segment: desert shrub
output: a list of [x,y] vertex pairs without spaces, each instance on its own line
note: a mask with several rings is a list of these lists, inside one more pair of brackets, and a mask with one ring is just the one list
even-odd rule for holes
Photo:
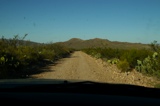
[[125,60],[126,59],[129,64],[130,69],[131,68],[135,68],[136,64],[137,66],[137,62],[138,58],[140,60],[142,60],[149,55],[151,55],[152,52],[148,50],[144,49],[136,50],[138,49],[133,49],[129,50],[125,50],[125,52],[122,52],[124,53],[120,56],[120,60]]
[[146,57],[143,61],[137,60],[137,66],[135,68],[136,70],[144,74],[146,74],[156,76],[160,78],[160,65],[159,67],[160,60],[159,62],[160,59],[158,55],[160,55],[156,52],[151,56]]
[[118,68],[122,70],[123,71],[128,71],[133,69],[136,68],[136,70],[142,73],[148,74],[151,75],[160,77],[160,64],[159,66],[160,60],[160,55],[159,57],[160,49],[160,45],[156,42],[158,41],[155,41],[150,44],[151,49],[121,49],[103,48],[91,48],[81,50],[88,54],[94,57],[96,57],[104,59],[108,62],[112,64],[117,64]]
[[117,67],[123,72],[129,71],[130,67],[129,68],[129,64],[126,59],[121,61],[120,61],[117,63]]
[[108,61],[108,62],[112,63],[116,63],[118,62],[117,60],[123,61],[126,60],[128,62],[130,69],[136,68],[134,67],[138,64],[137,63],[138,58],[139,60],[143,60],[145,57],[150,56],[151,56],[153,52],[149,50],[145,49],[120,49],[104,48],[89,48],[87,49],[81,50],[88,54],[94,57],[100,58],[104,59],[102,58],[106,58]]
[[121,54],[122,54],[123,50],[118,49],[106,48],[104,49],[103,49],[101,53],[102,53],[102,57],[105,57],[109,59],[118,58],[118,60]]
[[88,54],[94,57],[94,56],[98,54],[99,56],[100,54],[100,58],[108,58],[106,59],[119,58],[120,56],[120,52],[122,51],[118,49],[106,48],[89,48],[81,50]]
[[120,60],[116,58],[114,58],[106,61],[109,63],[112,64],[117,64],[119,61]]
[[151,45],[150,43],[149,45],[154,52],[160,52],[160,44],[158,44],[158,43],[155,39],[152,43],[151,41]]
[[99,53],[95,54],[94,57],[98,59],[101,58],[101,54]]
[[[47,44],[34,44],[28,41],[24,41],[24,39],[27,35],[21,38],[17,35],[15,35],[13,39],[5,39],[3,36],[0,40],[0,78],[9,78],[20,77],[23,75],[28,74],[28,71],[26,70],[34,65],[38,64],[42,65],[41,61],[42,61],[45,59],[52,61],[62,58],[69,55],[73,49],[70,49],[58,44],[51,43]],[[31,71],[30,73],[32,73]]]
[[17,57],[13,55],[8,53],[2,52],[0,54],[0,78],[8,78],[8,75],[12,75],[13,76],[16,72],[18,75],[21,66],[20,61],[16,58]]
[[160,55],[159,57],[160,49],[160,45],[156,42],[158,41],[155,41],[151,43],[150,46],[152,50],[154,53],[151,54],[153,55],[145,56],[147,57],[142,60],[137,60],[137,66],[135,68],[136,70],[144,74],[155,76],[158,78],[160,78],[160,64],[159,66],[160,60]]

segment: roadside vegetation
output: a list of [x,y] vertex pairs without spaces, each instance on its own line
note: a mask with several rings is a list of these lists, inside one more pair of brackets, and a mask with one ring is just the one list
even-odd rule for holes
[[27,35],[27,33],[25,36],[21,38],[17,35],[12,39],[7,39],[3,37],[0,40],[0,79],[17,78],[23,78],[35,73],[36,73],[38,68],[41,67],[42,67],[49,63],[52,63],[57,60],[64,57],[69,56],[72,51],[73,53],[73,50],[65,47],[61,45],[54,43],[43,44],[30,42],[31,41],[24,41],[24,40]]
[[160,48],[158,43],[156,42],[158,41],[155,41],[150,44],[151,49],[121,49],[103,48],[91,48],[83,49],[82,51],[96,58],[100,58],[105,61],[111,64],[116,64],[119,69],[121,69],[122,72],[133,71],[131,70],[136,69],[137,71],[149,76],[153,76],[159,79],[160,79],[160,55],[159,57],[160,52]]

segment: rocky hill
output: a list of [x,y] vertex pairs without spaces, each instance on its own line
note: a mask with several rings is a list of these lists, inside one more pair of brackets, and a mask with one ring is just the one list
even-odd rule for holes
[[133,48],[140,49],[144,48],[146,49],[150,49],[150,46],[146,44],[136,43],[122,42],[114,41],[110,41],[106,39],[94,38],[95,39],[84,40],[77,38],[73,38],[69,40],[64,42],[57,42],[68,47],[76,49],[92,48],[98,47],[107,48],[114,48],[125,49],[129,49]]

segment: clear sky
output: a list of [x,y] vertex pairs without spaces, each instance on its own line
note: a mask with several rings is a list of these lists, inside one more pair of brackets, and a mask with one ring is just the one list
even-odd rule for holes
[[14,35],[18,35],[22,37],[26,34],[28,34],[25,40],[29,40],[43,43],[52,42],[56,42],[69,40],[71,38],[78,38],[85,39],[100,38],[107,39],[113,41],[149,43],[155,40],[160,41],[160,0],[0,0],[0,36],[4,36],[6,38],[13,38]]

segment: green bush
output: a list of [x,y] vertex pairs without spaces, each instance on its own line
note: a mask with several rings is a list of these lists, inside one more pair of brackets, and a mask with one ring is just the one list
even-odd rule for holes
[[120,49],[104,48],[87,48],[89,49],[85,49],[81,50],[88,54],[94,57],[98,58],[102,58],[102,59],[104,58],[108,60],[108,62],[115,64],[118,63],[119,60],[122,61],[126,60],[128,62],[130,70],[131,69],[135,68],[135,67],[137,64],[137,60],[142,60],[148,56],[151,56],[153,52],[149,50],[143,49]]
[[116,64],[120,61],[118,60],[120,59],[114,58],[107,61],[107,62],[111,64]]
[[125,60],[125,58],[128,62],[131,69],[132,67],[132,69],[136,67],[135,66],[137,65],[137,60],[142,60],[149,55],[151,56],[152,52],[148,50],[144,49],[136,50],[138,49],[132,49],[130,50],[125,50],[125,52],[120,56],[120,60]]
[[91,48],[81,50],[88,54],[94,57],[99,58],[106,59],[104,60],[112,64],[117,64],[118,68],[124,71],[132,70],[132,69],[136,68],[136,70],[142,73],[143,73],[159,77],[160,79],[160,55],[159,57],[160,49],[160,45],[156,42],[158,41],[154,41],[154,42],[150,44],[151,49],[121,49],[103,48]]
[[120,61],[117,63],[117,67],[123,72],[129,71],[129,62],[128,64],[127,60],[122,60],[124,61]]
[[[46,59],[52,61],[65,57],[69,55],[73,49],[70,49],[58,44],[53,43],[47,44],[34,44],[28,41],[24,41],[24,38],[28,35],[26,35],[22,38],[21,38],[17,35],[12,39],[5,39],[3,36],[0,40],[0,78],[15,78],[23,76],[21,75],[29,74],[27,70],[25,70],[35,65],[41,63],[42,63],[42,61]],[[31,72],[29,73],[33,73],[35,72]]]
[[159,62],[160,59],[158,55],[160,55],[156,52],[151,56],[146,57],[143,61],[137,60],[137,67],[136,65],[135,69],[140,72],[145,74],[152,75],[156,76],[160,78],[160,65],[159,67],[160,60]]

